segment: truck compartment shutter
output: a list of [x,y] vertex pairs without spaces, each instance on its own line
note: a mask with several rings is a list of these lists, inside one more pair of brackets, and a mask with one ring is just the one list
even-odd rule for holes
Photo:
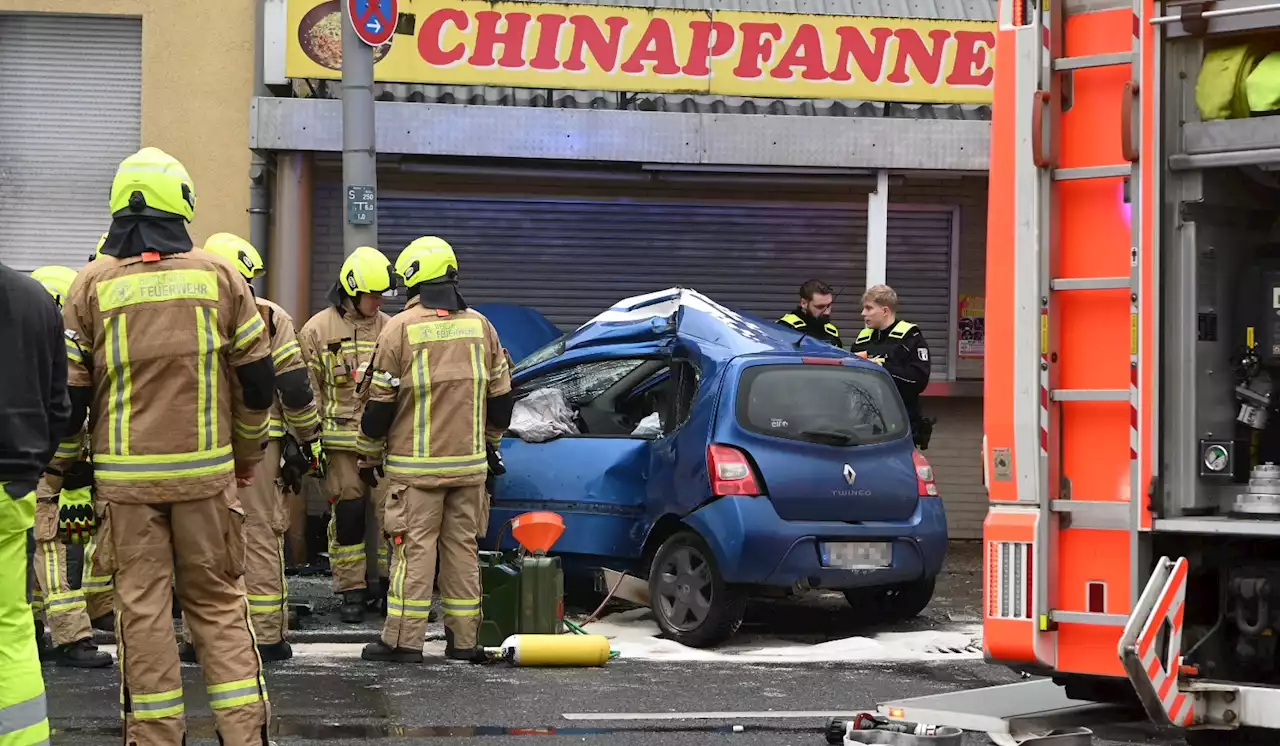
[[78,270],[85,264],[110,222],[108,191],[119,162],[141,147],[141,20],[137,18],[97,17],[44,14],[0,14],[0,183],[0,259],[19,272],[50,264],[61,264]]

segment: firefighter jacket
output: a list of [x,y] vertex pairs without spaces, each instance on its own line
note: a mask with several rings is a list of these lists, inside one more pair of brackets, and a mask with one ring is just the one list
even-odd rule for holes
[[[423,489],[484,484],[487,475],[486,430],[490,420],[490,399],[511,396],[510,368],[497,333],[487,318],[472,309],[450,312],[424,307],[413,297],[402,312],[389,322],[379,338],[367,412],[363,419],[359,450],[366,458],[381,459],[385,447],[385,472],[394,481]],[[505,429],[505,422],[495,424]]]
[[[313,388],[319,401],[322,424],[322,444],[325,451],[336,450],[355,451],[364,399],[357,390],[357,383],[366,375],[379,335],[391,318],[381,311],[371,318],[359,314],[349,300],[344,300],[341,306],[331,306],[312,317],[298,334],[298,341],[311,378]],[[367,385],[360,390],[367,394]]]
[[867,357],[880,363],[893,378],[913,423],[917,422],[920,416],[919,397],[928,384],[931,372],[931,364],[928,345],[919,327],[912,323],[904,321],[897,321],[885,330],[876,330],[866,326],[860,331],[850,350],[855,353],[864,353]]
[[842,347],[842,341],[837,327],[828,321],[823,321],[815,318],[797,306],[793,311],[779,318],[777,323],[789,326],[821,341],[825,341],[838,347]]
[[302,356],[292,317],[281,307],[270,300],[256,298],[257,308],[265,323],[270,340],[275,378],[276,392],[269,415],[269,438],[274,439],[282,438],[289,430],[300,443],[311,443],[319,438],[321,422],[305,361]]
[[64,303],[69,374],[73,403],[77,389],[86,391],[97,495],[109,503],[165,503],[208,498],[233,486],[235,469],[248,470],[262,460],[273,383],[266,327],[247,284],[230,264],[201,251],[167,254],[150,253],[126,258],[101,257],[81,270]]

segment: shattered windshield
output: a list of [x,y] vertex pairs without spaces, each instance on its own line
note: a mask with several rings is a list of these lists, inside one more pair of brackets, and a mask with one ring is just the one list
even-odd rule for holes
[[562,336],[535,351],[514,366],[512,373],[516,373],[555,358],[564,352],[567,335]]

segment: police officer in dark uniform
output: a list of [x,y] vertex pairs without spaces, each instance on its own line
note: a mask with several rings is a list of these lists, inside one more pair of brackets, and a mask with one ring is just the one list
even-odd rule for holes
[[811,279],[802,284],[799,292],[800,300],[799,305],[791,312],[781,317],[778,322],[803,332],[807,335],[839,347],[843,346],[838,330],[830,320],[834,300],[832,288],[821,280]]
[[931,362],[928,345],[920,328],[911,322],[897,320],[896,313],[898,298],[896,292],[887,285],[877,285],[864,292],[862,315],[866,326],[860,332],[851,348],[852,352],[882,365],[894,380],[908,412],[916,445],[922,450],[926,450],[932,431],[933,422],[923,418],[920,409],[920,395],[928,384],[931,372]]

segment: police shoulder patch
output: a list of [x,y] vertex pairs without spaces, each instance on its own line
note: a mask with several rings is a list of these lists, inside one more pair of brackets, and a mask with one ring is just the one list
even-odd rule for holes
[[929,352],[927,348],[922,347],[917,350],[918,357],[922,361],[929,361]]

